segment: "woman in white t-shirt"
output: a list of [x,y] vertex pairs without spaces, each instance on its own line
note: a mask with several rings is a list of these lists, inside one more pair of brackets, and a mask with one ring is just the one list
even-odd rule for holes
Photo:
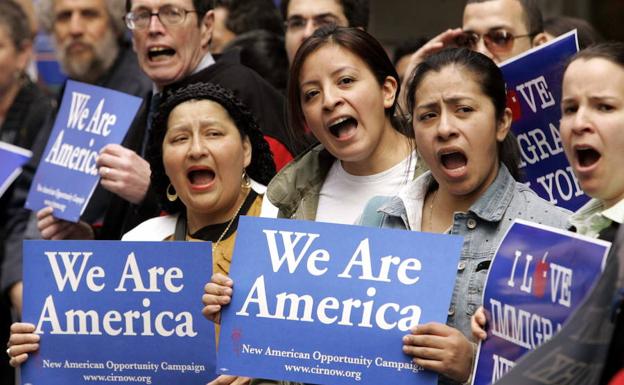
[[381,195],[394,196],[405,183],[424,171],[419,167],[410,131],[397,111],[397,96],[399,92],[399,78],[393,65],[382,47],[372,36],[361,30],[331,26],[317,30],[299,49],[292,64],[288,91],[290,127],[294,136],[301,138],[310,133],[321,143],[311,148],[285,167],[268,186],[267,197],[278,208],[280,217],[350,224],[356,221],[370,197]]
[[[295,136],[302,137],[310,131],[320,143],[307,151],[285,166],[269,184],[266,196],[279,210],[279,217],[349,224],[356,223],[370,197],[382,195],[394,196],[405,184],[424,171],[419,164],[410,130],[398,115],[399,76],[381,45],[370,35],[359,29],[330,26],[319,29],[300,46],[292,63],[288,91],[290,128]],[[205,316],[219,324],[221,306],[229,304],[233,281],[223,274],[215,274],[207,286],[203,299]],[[243,383],[244,378],[222,377],[223,382]],[[274,381],[255,379],[255,383],[270,384]]]

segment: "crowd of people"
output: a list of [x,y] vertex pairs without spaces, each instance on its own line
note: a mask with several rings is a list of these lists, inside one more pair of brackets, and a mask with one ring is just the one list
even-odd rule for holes
[[[52,35],[58,60],[68,78],[138,96],[144,101],[122,144],[105,146],[96,159],[100,181],[78,223],[58,219],[50,207],[32,213],[23,206],[58,112],[58,101],[37,84],[29,71],[34,30],[22,5],[14,0],[2,0],[0,10],[0,140],[31,150],[34,154],[20,176],[0,198],[0,338],[9,342],[1,373],[5,385],[14,383],[10,366],[20,367],[39,346],[40,337],[32,324],[19,322],[22,308],[22,242],[26,239],[91,239],[153,241],[212,241],[213,275],[202,296],[204,317],[219,324],[221,309],[230,302],[234,283],[228,278],[240,215],[286,218],[461,235],[464,240],[446,324],[432,323],[416,326],[398,347],[424,368],[440,374],[440,383],[468,383],[472,372],[477,341],[484,338],[485,316],[481,301],[488,266],[513,219],[523,219],[613,242],[624,218],[624,177],[618,168],[624,163],[624,43],[603,41],[586,21],[565,17],[544,20],[536,0],[467,0],[461,27],[449,29],[432,38],[405,41],[392,59],[368,30],[369,0],[282,0],[278,9],[271,0],[38,0],[39,27]],[[511,131],[512,111],[508,108],[505,82],[499,64],[577,27],[581,51],[566,65],[562,89],[560,139],[581,189],[593,199],[574,214],[550,204],[521,182],[519,148]],[[600,384],[624,384],[624,289],[613,292],[614,314],[611,324],[611,345],[602,366]],[[280,382],[220,375],[210,385]],[[619,258],[615,246],[608,258]]]

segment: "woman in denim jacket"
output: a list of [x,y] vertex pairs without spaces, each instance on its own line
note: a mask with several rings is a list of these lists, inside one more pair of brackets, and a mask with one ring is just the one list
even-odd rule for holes
[[364,225],[463,235],[464,242],[446,325],[431,323],[417,326],[403,340],[403,351],[412,356],[415,363],[446,376],[441,382],[466,382],[470,376],[474,354],[474,345],[471,341],[470,318],[481,303],[483,286],[490,262],[502,238],[515,217],[560,228],[564,228],[569,212],[551,205],[515,179],[518,173],[517,143],[510,131],[511,111],[506,105],[505,83],[499,68],[484,55],[464,49],[450,49],[432,55],[416,68],[407,90],[408,106],[413,114],[413,127],[419,152],[431,170],[408,185],[395,198],[379,197],[368,202],[360,222]]

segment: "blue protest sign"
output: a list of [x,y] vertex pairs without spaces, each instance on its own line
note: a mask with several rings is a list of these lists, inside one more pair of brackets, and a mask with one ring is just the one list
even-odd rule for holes
[[521,166],[526,176],[526,182],[536,193],[553,204],[575,211],[589,200],[580,187],[564,152],[559,132],[561,88],[565,62],[578,51],[576,30],[562,36],[545,45],[536,48],[501,64],[507,87],[508,97],[508,105],[513,111],[512,131],[516,135],[521,154]]
[[510,370],[521,356],[551,339],[584,298],[600,274],[610,247],[610,243],[520,220],[516,220],[509,229],[491,264],[484,290],[483,302],[487,317],[487,339],[481,343],[472,384],[479,385],[492,384]]
[[85,208],[99,180],[96,159],[101,149],[108,144],[121,143],[141,104],[142,99],[116,91],[68,80],[53,129],[32,183],[26,202],[26,207],[34,211],[49,206],[53,208],[55,217],[76,222]]
[[0,142],[0,197],[1,197],[14,180],[18,177],[22,170],[22,166],[31,158],[33,152],[4,142]]
[[131,383],[158,384],[205,384],[215,377],[215,350],[214,325],[202,316],[201,296],[212,271],[210,243],[202,242],[24,241],[24,300],[23,321],[36,324],[36,332],[41,335],[40,350],[29,358],[22,370],[23,384],[44,385]]
[[286,380],[318,384],[383,384],[391,378],[393,384],[436,384],[437,375],[414,365],[402,351],[402,337],[409,332],[410,327],[429,322],[445,323],[463,239],[457,236],[302,221],[243,217],[239,224],[230,277],[235,281],[232,303],[223,309],[217,363],[218,373]]

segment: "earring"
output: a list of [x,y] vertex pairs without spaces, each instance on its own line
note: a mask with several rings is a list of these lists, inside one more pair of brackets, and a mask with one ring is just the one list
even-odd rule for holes
[[178,197],[177,193],[174,188],[172,193],[169,191],[174,187],[170,184],[169,184],[166,190],[166,193],[167,199],[171,202],[177,201]]
[[247,189],[251,188],[251,181],[245,170],[243,170],[242,176],[242,180],[241,187]]

